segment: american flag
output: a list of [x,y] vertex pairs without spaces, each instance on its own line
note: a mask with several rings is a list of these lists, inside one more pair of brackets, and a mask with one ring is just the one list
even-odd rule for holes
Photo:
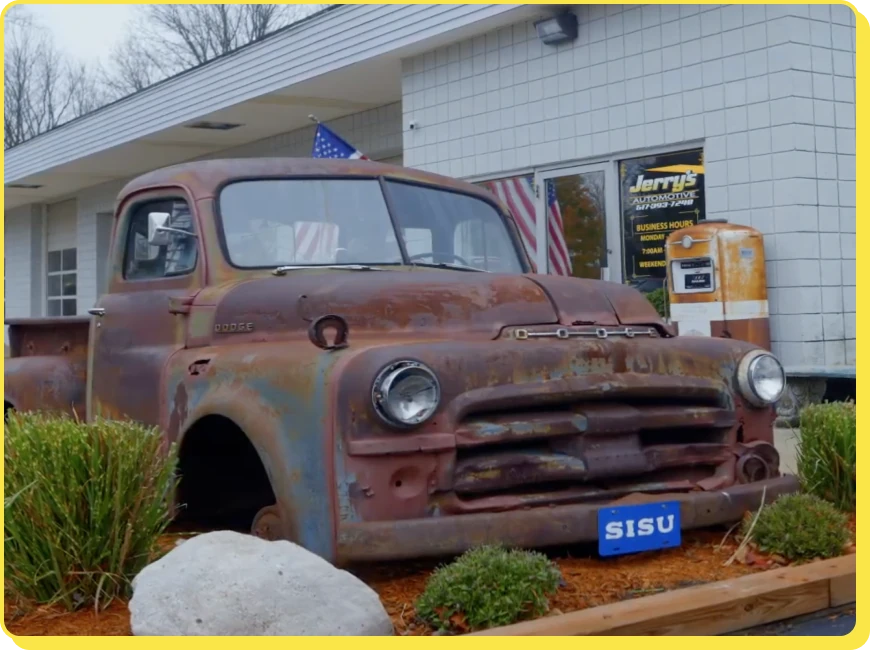
[[[338,242],[339,228],[333,224],[313,222],[297,222],[295,226],[296,252],[296,263],[323,264],[333,263]],[[368,158],[338,135],[323,124],[318,123],[316,130],[312,152],[312,158],[335,158],[368,160]]]
[[295,237],[295,262],[309,264],[330,264],[335,262],[335,254],[338,244],[339,228],[335,224],[322,222],[312,222],[307,221],[294,223]]
[[[537,253],[535,196],[532,176],[524,176],[482,183],[507,205],[516,219],[524,245],[534,260]],[[547,199],[546,219],[547,217],[549,273],[560,275],[572,275],[572,266],[564,235],[563,219],[556,195],[555,184],[551,179],[545,180]]]
[[315,135],[312,153],[312,158],[331,158],[362,159],[367,160],[368,158],[323,124],[318,123]]

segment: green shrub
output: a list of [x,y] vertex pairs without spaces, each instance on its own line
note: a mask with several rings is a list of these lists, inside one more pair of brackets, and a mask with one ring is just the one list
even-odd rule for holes
[[39,603],[61,602],[69,609],[92,604],[105,605],[118,595],[127,592],[132,578],[148,563],[157,539],[170,520],[171,497],[175,486],[176,451],[164,449],[159,432],[134,423],[102,420],[90,424],[39,414],[11,413],[6,424],[4,445],[5,457],[4,485],[5,499],[5,574],[7,585],[16,596]]
[[800,422],[801,430],[797,461],[798,473],[805,491],[830,501],[843,510],[854,511],[856,507],[856,407],[853,402],[840,403],[828,403],[808,406],[801,411]]
[[645,294],[650,303],[651,303],[662,318],[665,319],[668,317],[668,296],[665,288],[660,288]]
[[[797,561],[840,556],[849,537],[847,516],[828,502],[813,495],[797,493],[782,496],[772,504],[763,508],[751,533],[751,537],[762,552],[780,555],[790,561]],[[752,520],[744,520],[744,534],[748,533]]]
[[535,552],[505,549],[497,546],[485,546],[468,551],[454,562],[436,570],[430,578],[423,593],[416,604],[417,615],[436,630],[445,631],[477,630],[506,625],[528,618],[543,615],[549,608],[549,597],[558,588],[561,577],[558,568],[543,555]]

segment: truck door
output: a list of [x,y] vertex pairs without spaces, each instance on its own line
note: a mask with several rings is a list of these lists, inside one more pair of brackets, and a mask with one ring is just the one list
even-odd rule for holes
[[161,393],[162,372],[170,356],[185,345],[187,325],[187,305],[201,288],[203,281],[203,254],[194,204],[181,190],[163,191],[135,197],[120,207],[109,262],[108,289],[92,311],[88,393],[88,418],[103,417],[134,420],[150,425],[161,425],[161,407],[164,397]]

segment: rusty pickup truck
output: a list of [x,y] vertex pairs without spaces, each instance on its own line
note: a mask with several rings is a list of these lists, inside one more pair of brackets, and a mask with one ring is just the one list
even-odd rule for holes
[[109,256],[107,290],[85,317],[8,321],[11,353],[5,367],[5,409],[64,412],[92,418],[128,418],[158,427],[179,449],[178,517],[212,526],[241,527],[263,537],[291,539],[334,563],[455,554],[481,543],[542,547],[598,540],[598,510],[607,505],[656,501],[677,502],[682,530],[738,520],[747,509],[797,488],[796,478],[781,474],[772,436],[773,408],[786,383],[781,366],[770,353],[742,341],[676,336],[639,291],[616,283],[535,273],[509,210],[485,190],[446,177],[360,160],[252,159],[192,162],[148,173],[129,183],[119,195]]

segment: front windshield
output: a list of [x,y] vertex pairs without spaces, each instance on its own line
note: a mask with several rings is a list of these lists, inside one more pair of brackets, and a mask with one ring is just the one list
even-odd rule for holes
[[[406,263],[402,256],[380,182],[368,179],[273,179],[235,182],[225,187],[219,197],[220,219],[230,263],[241,268],[320,265],[398,265]],[[468,267],[485,271],[522,273],[522,266],[502,218],[490,204],[471,196],[399,182],[387,182],[391,203],[411,263]]]

